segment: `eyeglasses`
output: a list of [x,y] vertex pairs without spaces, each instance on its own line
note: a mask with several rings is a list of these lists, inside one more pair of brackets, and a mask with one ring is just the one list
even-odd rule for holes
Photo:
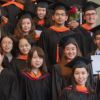
[[88,14],[84,14],[87,16],[94,16],[98,13],[86,13]]

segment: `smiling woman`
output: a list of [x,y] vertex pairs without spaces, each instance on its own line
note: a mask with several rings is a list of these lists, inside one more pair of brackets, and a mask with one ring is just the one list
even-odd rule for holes
[[77,57],[74,59],[68,64],[66,65],[68,66],[72,68],[73,68],[72,79],[72,85],[68,87],[65,88],[62,92],[60,100],[76,100],[77,97],[77,100],[98,100],[98,97],[97,99],[96,94],[93,89],[92,89],[90,84],[91,84],[89,80],[90,77],[89,76],[90,74],[88,69],[89,65],[91,62],[91,60],[81,57]]

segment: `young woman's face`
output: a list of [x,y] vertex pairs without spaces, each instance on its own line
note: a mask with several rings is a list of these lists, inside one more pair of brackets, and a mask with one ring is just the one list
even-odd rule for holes
[[29,43],[26,39],[21,39],[19,42],[19,49],[22,54],[27,55],[31,49],[31,45]]
[[31,20],[28,18],[24,18],[22,21],[22,31],[26,33],[30,32],[32,25]]
[[77,84],[78,85],[86,86],[85,85],[87,81],[88,75],[88,74],[87,70],[84,68],[76,68],[74,72],[74,77]]
[[10,53],[13,47],[13,41],[8,37],[4,37],[1,43],[1,47],[2,47],[4,53]]
[[46,15],[46,8],[38,7],[37,10],[37,15],[39,19],[44,19]]
[[39,68],[42,66],[43,62],[43,58],[38,56],[38,54],[36,50],[33,54],[33,56],[31,62],[31,66],[33,66],[33,67],[38,69]]
[[77,49],[75,45],[71,43],[67,45],[66,44],[64,51],[64,53],[67,59],[71,60],[75,58],[77,54]]

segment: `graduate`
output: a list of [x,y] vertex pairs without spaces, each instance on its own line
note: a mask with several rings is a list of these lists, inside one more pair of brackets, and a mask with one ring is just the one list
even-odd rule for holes
[[[24,6],[22,2],[19,1],[21,0],[17,1],[15,0],[13,1],[9,1],[6,3],[2,5],[2,14],[6,17],[7,17],[9,21],[8,22],[5,26],[4,28],[3,26],[4,30],[3,28],[4,32],[6,32],[7,35],[12,35],[14,31],[15,26],[16,28],[17,21],[17,17],[20,12],[24,10]],[[8,0],[6,0],[6,1],[7,1]]]
[[1,37],[0,42],[1,47],[4,55],[5,56],[4,59],[5,64],[4,62],[6,68],[12,69],[11,65],[10,65],[13,59],[15,59],[16,54],[15,50],[16,51],[13,38],[14,37],[5,35]]
[[[93,38],[95,46],[95,49],[90,53],[89,54],[90,58],[92,54],[93,55],[100,55],[100,25],[97,26],[91,30],[93,33]],[[99,71],[97,75],[94,75],[94,84],[95,82],[94,86],[96,89],[96,91],[99,96],[100,99],[100,77],[99,79],[100,74]]]
[[36,28],[37,38],[39,38],[41,33],[45,28],[49,28],[51,25],[51,16],[50,12],[49,5],[53,4],[52,1],[50,1],[46,0],[48,1],[43,0],[45,1],[38,0],[35,8],[35,17],[34,15],[33,20],[35,24]]
[[60,40],[59,45],[60,46],[59,50],[60,48],[59,53],[60,53],[59,56],[60,56],[59,59],[59,63],[53,66],[52,71],[52,100],[59,100],[59,95],[60,97],[61,92],[65,87],[70,85],[71,84],[71,80],[72,68],[66,67],[65,65],[75,58],[77,56],[81,56],[81,53],[78,45],[76,41],[73,37],[69,36],[65,36],[67,37],[64,37]]
[[82,20],[82,12],[83,11],[79,10],[83,8],[79,6],[81,5],[76,5],[78,4],[74,5],[76,4],[72,5],[69,11],[68,28],[69,27],[71,31],[75,32],[76,36],[77,34],[76,39],[79,46],[83,56],[87,56],[87,54],[93,50],[94,46],[93,40],[90,33],[92,33],[88,31],[81,26]]
[[18,91],[19,93],[18,88],[18,84],[17,79],[13,72],[12,72],[6,68],[5,67],[3,63],[4,63],[4,55],[2,50],[0,46],[0,100],[21,100],[19,98]]
[[53,25],[48,29],[43,31],[41,34],[39,41],[39,45],[42,49],[43,48],[44,51],[46,55],[46,60],[48,61],[46,61],[48,65],[53,65],[57,63],[58,57],[57,50],[58,52],[57,47],[58,49],[58,43],[62,37],[72,34],[74,33],[72,32],[70,32],[68,27],[65,26],[65,22],[67,21],[68,17],[68,12],[67,12],[69,8],[70,7],[68,7],[62,3],[60,2],[61,3],[56,3],[50,8],[52,8],[54,12],[52,16],[52,17],[54,24],[55,25]]
[[14,32],[14,35],[13,35],[16,41],[17,42],[20,38],[24,37],[24,36],[28,38],[29,40],[30,42],[31,40],[32,44],[35,44],[35,34],[36,36],[35,31],[35,27],[33,21],[32,23],[32,18],[30,14],[26,12],[25,11],[24,15],[21,16],[18,22]]
[[[18,45],[18,54],[16,58],[17,59],[14,59],[11,63],[12,69],[14,73],[18,76],[20,72],[26,67],[27,67],[28,54],[31,49],[31,42],[26,38],[24,37],[20,39]],[[17,48],[16,47],[16,49],[17,49]],[[19,78],[20,77],[18,77],[18,78]]]
[[96,22],[98,18],[98,14],[97,13],[96,8],[100,7],[100,5],[95,3],[91,1],[89,1],[84,5],[83,9],[84,13],[83,17],[86,22],[87,23],[82,24],[82,27],[89,31],[90,30],[96,26]]
[[91,55],[100,55],[100,25],[97,26],[90,31],[93,32],[93,36],[95,47],[95,48],[91,53]]
[[89,72],[88,67],[91,62],[91,60],[81,57],[75,57],[77,58],[73,59],[74,60],[70,62],[67,66],[69,66],[73,68],[72,77],[72,85],[69,85],[71,86],[65,88],[62,92],[60,100],[77,100],[75,99],[79,100],[81,99],[82,100],[99,100],[96,95],[95,91],[91,88],[91,84],[89,80],[90,75]]
[[50,75],[47,71],[44,52],[43,51],[40,47],[33,47],[29,53],[28,58],[29,58],[28,60],[28,64],[27,68],[24,69],[24,71],[22,71],[20,78],[21,78],[20,83],[20,89],[23,89],[21,90],[22,92],[22,99],[20,100],[51,100],[51,82]]
[[13,51],[13,44],[14,44],[13,40],[11,36],[3,36],[2,38],[1,36],[0,43],[1,47],[5,56],[7,57],[9,62],[11,62],[13,58],[12,49]]

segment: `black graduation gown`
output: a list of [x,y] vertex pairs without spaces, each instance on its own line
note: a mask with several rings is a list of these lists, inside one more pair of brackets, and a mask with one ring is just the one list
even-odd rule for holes
[[28,66],[27,63],[27,59],[23,59],[18,58],[14,59],[13,59],[11,63],[11,69],[17,76],[19,79],[19,74],[22,70]]
[[62,32],[58,32],[54,30],[49,28],[49,29],[44,30],[41,34],[40,38],[38,42],[39,42],[39,47],[40,45],[41,49],[42,47],[46,55],[46,60],[48,61],[46,61],[48,66],[53,65],[57,63],[56,61],[57,51],[57,46],[59,42],[62,37],[67,36],[73,34],[73,32],[67,30],[67,31]]
[[51,79],[49,74],[48,73],[43,75],[39,78],[38,79],[31,77],[28,73],[24,72],[20,74],[20,89],[21,93],[20,93],[22,97],[21,100],[51,100],[51,89],[50,91],[51,87]]
[[60,66],[61,65],[57,64],[53,66],[52,71],[52,100],[58,100],[58,99],[60,95],[62,90],[67,86],[71,85],[71,77],[70,76],[68,77],[62,77],[61,74]]
[[0,74],[0,100],[21,100],[19,99],[18,90],[18,85],[16,76],[13,74],[15,73],[13,73],[7,69],[6,68],[4,69],[3,70]]
[[60,99],[61,100],[99,100],[96,96],[95,94],[91,94],[83,92],[74,91],[71,89],[69,89],[65,88],[62,93]]
[[16,28],[17,21],[17,17],[18,15],[22,10],[16,6],[12,4],[7,6],[2,7],[2,14],[7,17],[9,21],[8,22],[3,28],[3,30],[5,33],[5,34],[9,35],[13,34],[14,30],[15,26]]
[[77,42],[79,46],[83,56],[87,56],[87,54],[88,54],[92,51],[94,50],[95,46],[93,40],[88,31],[83,28],[80,26],[72,30],[74,32],[78,35],[75,37]]

